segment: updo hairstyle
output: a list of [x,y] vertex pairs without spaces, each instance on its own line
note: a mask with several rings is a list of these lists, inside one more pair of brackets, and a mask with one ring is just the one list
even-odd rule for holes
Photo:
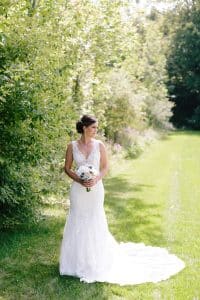
[[76,128],[77,132],[81,134],[84,133],[83,127],[85,126],[87,127],[97,122],[97,119],[95,117],[88,115],[83,115],[80,120],[76,122]]

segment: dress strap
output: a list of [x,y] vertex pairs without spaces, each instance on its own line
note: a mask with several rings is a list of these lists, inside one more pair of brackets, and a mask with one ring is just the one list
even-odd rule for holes
[[71,144],[72,142],[72,148],[73,156],[74,156],[76,144],[76,141],[72,141]]
[[100,141],[99,140],[95,140],[95,145],[96,143],[95,148],[96,150],[100,152]]

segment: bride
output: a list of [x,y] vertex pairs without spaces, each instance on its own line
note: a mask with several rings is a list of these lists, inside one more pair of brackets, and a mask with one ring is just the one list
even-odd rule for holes
[[[73,180],[70,191],[70,207],[67,221],[65,226],[61,248],[59,270],[61,275],[67,275],[79,277],[81,281],[89,283],[97,281],[113,283],[123,285],[134,284],[138,284],[146,282],[158,282],[166,279],[183,269],[185,265],[183,261],[173,254],[171,254],[164,248],[149,246],[142,243],[118,243],[109,231],[103,205],[104,203],[104,189],[102,179],[106,174],[108,170],[108,161],[104,144],[99,140],[95,139],[98,126],[96,118],[85,114],[76,124],[77,132],[81,134],[80,139],[71,142],[67,147],[65,165],[65,171]],[[87,181],[81,180],[72,168],[73,161],[76,167],[88,164],[93,165],[98,172],[98,175]],[[89,193],[85,188],[90,188]]]

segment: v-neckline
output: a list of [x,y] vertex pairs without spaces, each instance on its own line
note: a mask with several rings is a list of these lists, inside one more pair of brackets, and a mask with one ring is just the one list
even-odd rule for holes
[[87,157],[85,155],[80,149],[78,145],[78,141],[76,141],[76,145],[80,154],[83,156],[85,160],[89,160],[88,159],[94,150],[95,146],[95,141],[93,141],[93,145],[92,149],[89,153]]

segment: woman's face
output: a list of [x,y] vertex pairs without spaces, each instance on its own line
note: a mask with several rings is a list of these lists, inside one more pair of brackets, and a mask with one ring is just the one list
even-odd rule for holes
[[96,135],[98,128],[98,122],[96,122],[92,124],[87,127],[85,126],[83,127],[84,131],[85,134],[90,137],[94,137]]

